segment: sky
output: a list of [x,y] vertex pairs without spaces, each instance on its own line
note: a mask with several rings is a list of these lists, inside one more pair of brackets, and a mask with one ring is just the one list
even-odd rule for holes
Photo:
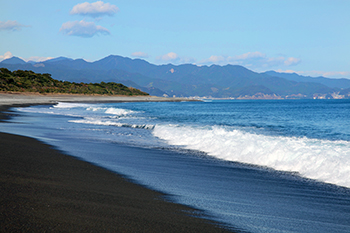
[[25,60],[42,61],[61,56],[76,59],[80,58],[92,62],[110,55],[118,55],[126,57],[143,59],[153,64],[165,64],[228,65],[240,65],[257,72],[273,70],[280,72],[295,72],[302,75],[338,78],[350,78],[350,0],[194,0],[108,0],[104,1],[64,0],[0,0],[0,61],[15,56]]

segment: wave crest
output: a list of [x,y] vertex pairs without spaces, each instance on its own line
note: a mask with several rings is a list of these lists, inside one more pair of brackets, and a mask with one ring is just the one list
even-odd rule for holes
[[173,126],[167,125],[157,125],[153,131],[153,135],[161,139],[165,140],[172,145],[182,146],[187,149],[203,151],[210,155],[220,159],[245,163],[269,167],[278,170],[299,173],[301,176],[347,187],[350,187],[350,142],[346,141],[334,141],[315,139],[278,136],[270,136],[246,132],[236,129],[230,129],[222,127],[201,128]]
[[106,120],[92,119],[82,119],[78,120],[71,120],[68,122],[76,123],[87,124],[98,125],[111,126],[124,127],[133,128],[152,129],[156,126],[148,124],[132,124],[124,123],[113,121]]

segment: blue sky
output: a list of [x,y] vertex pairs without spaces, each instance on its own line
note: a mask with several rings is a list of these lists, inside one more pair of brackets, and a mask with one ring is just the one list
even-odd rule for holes
[[51,58],[62,56],[75,59],[82,58],[88,61],[96,61],[111,54],[134,58],[142,58],[154,64],[179,64],[188,63],[200,65],[216,65],[237,64],[258,72],[270,70],[289,72],[296,72],[303,75],[350,78],[350,0],[214,0],[190,0],[167,1],[163,0],[113,0],[109,1],[43,0],[0,0],[0,60],[15,56],[28,60],[40,61]]

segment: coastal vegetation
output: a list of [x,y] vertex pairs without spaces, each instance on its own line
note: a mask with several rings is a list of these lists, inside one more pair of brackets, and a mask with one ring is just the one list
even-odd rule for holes
[[104,83],[106,82],[94,83],[78,83],[66,81],[60,81],[52,78],[50,74],[46,73],[42,74],[31,71],[25,70],[17,70],[12,72],[5,68],[0,68],[0,92],[28,92],[46,94],[50,93],[83,94],[88,94],[111,95],[126,95],[130,96],[135,95],[148,95],[148,94],[137,89],[123,85],[123,84],[112,82]]

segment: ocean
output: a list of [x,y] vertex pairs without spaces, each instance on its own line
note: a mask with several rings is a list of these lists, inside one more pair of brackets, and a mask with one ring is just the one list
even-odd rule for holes
[[33,137],[45,142],[69,154],[116,172],[147,187],[166,193],[171,201],[191,206],[204,212],[207,218],[221,222],[229,228],[247,232],[350,232],[350,100],[207,100],[200,102],[155,102],[113,103],[62,103],[21,108],[13,108],[16,112],[15,116],[6,123],[0,123],[1,131]]

